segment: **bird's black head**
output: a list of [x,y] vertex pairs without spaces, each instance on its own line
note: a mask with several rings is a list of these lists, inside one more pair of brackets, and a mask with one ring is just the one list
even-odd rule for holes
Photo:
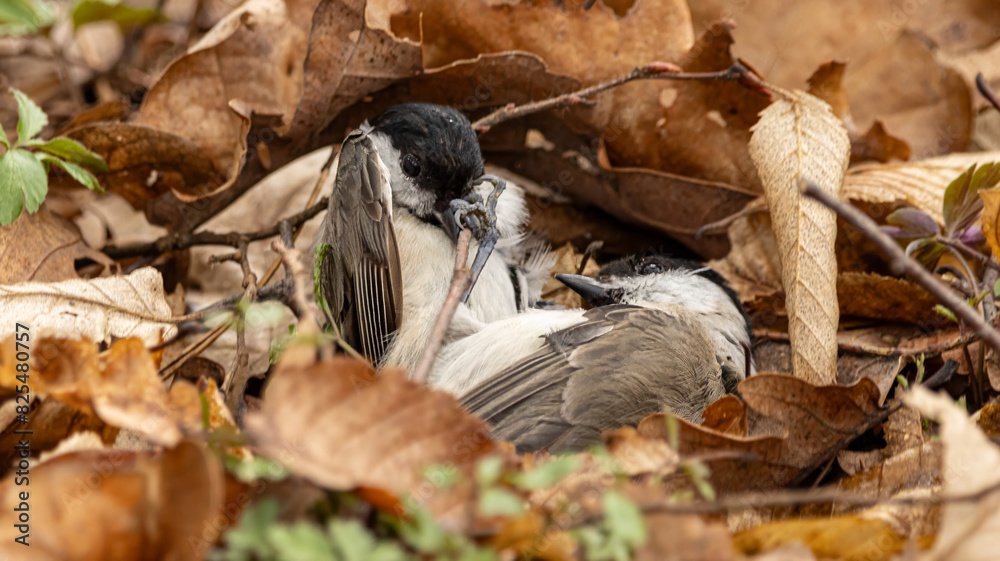
[[691,271],[719,286],[729,298],[735,307],[745,319],[747,332],[752,334],[752,328],[750,316],[743,307],[737,294],[722,275],[701,263],[692,260],[675,258],[659,253],[650,253],[643,255],[631,255],[612,262],[602,267],[595,278],[600,281],[607,282],[616,277],[621,278],[654,275],[671,270]]
[[[471,192],[474,180],[482,176],[484,171],[479,142],[469,120],[460,112],[449,107],[424,103],[406,103],[391,107],[370,122],[373,132],[386,135],[398,153],[398,160],[396,164],[404,179],[413,183],[421,192],[416,200],[429,203],[433,210],[444,211],[452,200],[465,197]],[[432,209],[422,208],[410,208],[420,214],[425,214]],[[429,200],[423,201],[426,194],[432,195]],[[409,206],[424,206],[422,203]]]

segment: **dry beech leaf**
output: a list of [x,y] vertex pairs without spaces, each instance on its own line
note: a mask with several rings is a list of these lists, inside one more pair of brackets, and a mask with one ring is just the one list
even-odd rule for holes
[[[476,460],[496,448],[484,422],[466,413],[452,396],[406,379],[404,371],[383,369],[377,378],[363,362],[339,358],[301,366],[280,365],[265,393],[261,412],[247,415],[246,427],[261,453],[280,461],[293,472],[323,487],[342,490],[365,488],[377,496],[387,492],[399,497],[406,493],[412,494],[401,508],[425,507],[451,528],[467,524],[466,509],[471,496],[471,474]],[[425,484],[423,469],[440,463],[465,475],[461,482],[449,489]]]
[[30,548],[14,542],[17,532],[11,521],[13,510],[20,502],[18,495],[26,487],[15,485],[13,473],[0,484],[0,501],[3,507],[0,555],[10,559],[42,559],[112,561],[152,559],[200,560],[217,539],[220,528],[218,520],[231,521],[227,516],[238,514],[222,508],[227,503],[223,469],[216,457],[201,445],[184,442],[155,457],[142,453],[118,451],[87,451],[65,454],[31,468],[30,525]]
[[832,61],[819,67],[808,80],[809,86],[808,92],[828,103],[835,115],[843,121],[851,140],[851,163],[872,160],[887,162],[892,159],[908,160],[910,156],[910,148],[906,142],[889,134],[880,121],[875,121],[867,132],[862,134],[855,124],[850,111],[847,93],[843,85],[843,77],[847,64],[842,62]]
[[[795,482],[829,459],[831,451],[855,437],[881,414],[879,389],[869,379],[862,379],[850,386],[816,386],[791,376],[760,374],[743,381],[738,389],[750,408],[769,419],[780,422],[786,431],[780,436],[738,436],[719,432],[680,420],[680,452],[683,456],[720,452],[736,452],[756,457],[752,460],[745,457],[705,460],[711,471],[711,482],[719,493],[779,488]],[[646,417],[637,429],[641,436],[666,439],[668,435],[665,414],[660,413]]]
[[[766,69],[769,81],[785,87],[798,87],[823,62],[835,59],[863,62],[880,51],[892,48],[896,37],[907,30],[918,30],[942,50],[957,53],[987,46],[1000,38],[1000,15],[991,0],[921,0],[914,4],[871,2],[867,0],[844,0],[837,2],[797,2],[793,0],[759,0],[734,5],[730,0],[701,0],[690,3],[691,18],[698,32],[721,17],[732,18],[737,24],[734,36],[740,48],[740,57]],[[907,77],[914,82],[920,81],[912,74]],[[894,81],[890,82],[898,87],[909,87]]]
[[[583,253],[578,253],[571,244],[567,243],[550,253],[555,260],[554,265],[549,269],[550,278],[546,281],[542,291],[543,297],[557,305],[567,308],[583,308],[587,305],[581,297],[556,279],[554,275],[562,273],[577,274],[583,257]],[[593,259],[589,259],[585,268],[580,274],[592,276],[599,272],[600,267]]]
[[887,321],[900,321],[919,325],[932,320],[938,315],[933,309],[939,302],[919,285],[908,280],[871,273],[855,272],[844,272],[837,276],[837,290],[841,315]]
[[950,183],[972,165],[1000,161],[1000,152],[980,152],[955,154],[906,163],[872,164],[858,166],[850,169],[845,177],[841,194],[843,198],[867,203],[890,203],[905,202],[932,216],[939,224],[943,224],[942,203],[945,190]]
[[200,407],[185,419],[184,410],[171,402],[151,356],[138,339],[121,339],[113,344],[105,357],[99,359],[96,345],[88,341],[75,341],[42,338],[35,341],[33,352],[34,365],[31,374],[33,392],[49,396],[86,413],[95,415],[111,426],[135,430],[156,443],[171,446],[180,441],[183,428],[200,428],[201,414]]
[[[903,399],[923,414],[941,423],[940,436],[944,446],[943,472],[943,496],[967,495],[1000,485],[1000,452],[972,419],[945,394],[935,394],[918,386]],[[930,550],[921,555],[921,561],[960,559],[971,561],[996,559],[996,545],[1000,539],[1000,491],[995,489],[974,501],[944,503],[940,529]]]
[[[248,116],[236,114],[230,104],[231,100],[238,100],[254,113],[287,118],[293,112],[302,93],[303,63],[307,46],[310,21],[294,21],[293,3],[280,0],[251,0],[232,12],[216,25],[183,56],[173,62],[148,92],[136,117],[136,123],[181,136],[196,144],[213,162],[215,171],[227,178],[227,182],[216,186],[215,190],[224,189],[239,171],[243,155],[235,149],[249,130]],[[203,189],[199,191],[175,191],[182,200],[208,196],[213,190]],[[315,6],[317,1],[299,3]]]
[[173,336],[177,328],[169,320],[172,314],[165,299],[162,278],[156,268],[144,267],[128,275],[85,280],[74,280],[52,283],[28,283],[0,286],[0,316],[12,320],[0,327],[0,337],[7,337],[15,332],[15,322],[27,325],[33,337],[54,336],[89,339],[108,342],[114,338],[137,337],[147,346],[155,345]]
[[617,14],[602,3],[597,3],[589,10],[552,3],[484,3],[479,0],[444,1],[440,0],[409,0],[405,2],[380,0],[369,7],[391,20],[396,35],[418,38],[422,30],[424,45],[424,67],[437,67],[481,54],[508,51],[525,51],[537,54],[551,65],[554,72],[577,78],[589,85],[653,61],[672,61],[688,50],[694,40],[688,7],[685,2],[674,0],[659,2],[637,2],[625,14]]
[[305,80],[303,95],[287,130],[281,130],[283,136],[297,137],[311,131],[320,130],[345,109],[370,94],[384,88],[397,80],[410,77],[422,69],[420,42],[396,38],[388,28],[389,19],[387,14],[379,14],[379,7],[373,3],[354,0],[320,2],[314,14],[304,72]]
[[730,533],[725,524],[715,521],[707,521],[700,516],[663,513],[647,514],[644,518],[648,530],[649,541],[635,552],[634,561],[726,561],[737,559]]
[[[840,352],[837,361],[837,383],[841,385],[852,385],[864,377],[875,383],[879,391],[880,399],[883,399],[896,381],[896,377],[902,366],[906,366],[906,360],[893,356],[882,356]],[[759,371],[792,375],[792,356],[790,345],[783,341],[764,341],[754,346],[754,354]],[[843,342],[840,336],[850,332],[840,331],[838,335],[838,342]]]
[[[747,153],[750,129],[771,101],[768,93],[750,89],[736,82],[720,80],[694,81],[664,81],[655,80],[640,84],[630,84],[611,93],[616,108],[628,108],[635,116],[615,114],[603,134],[612,161],[619,166],[647,167],[679,175],[728,184],[759,193],[761,188],[757,172]],[[713,72],[727,69],[737,61],[730,52],[733,45],[733,22],[723,21],[714,24],[699,37],[690,50],[675,60],[685,72]],[[694,199],[685,206],[700,205],[701,201]]]
[[663,476],[675,472],[680,465],[680,456],[662,439],[650,438],[640,435],[633,427],[623,427],[614,431],[610,431],[604,435],[603,440],[609,453],[617,462],[623,473],[629,476],[645,475],[649,474]]
[[83,242],[79,233],[72,226],[43,207],[37,212],[32,214],[24,213],[10,225],[0,229],[0,261],[5,265],[0,271],[0,285],[31,281],[40,282],[52,282],[78,278],[74,266],[75,260],[87,258],[110,265],[110,260],[101,253],[91,249]]
[[222,180],[216,172],[212,162],[201,148],[189,140],[176,134],[132,123],[100,122],[83,125],[67,132],[67,136],[78,141],[102,157],[108,165],[109,171],[99,176],[101,184],[105,189],[119,194],[137,209],[145,209],[147,202],[171,190],[187,191],[221,184]]
[[807,199],[799,192],[799,181],[810,181],[829,193],[838,194],[849,159],[850,143],[846,130],[825,102],[805,92],[793,91],[786,98],[775,102],[763,112],[750,140],[750,151],[763,183],[782,262],[782,281],[788,302],[790,333],[794,356],[794,374],[802,379],[820,384],[834,382],[836,374],[836,334],[839,318],[836,296],[836,259],[834,253],[837,227],[835,214],[816,201]]

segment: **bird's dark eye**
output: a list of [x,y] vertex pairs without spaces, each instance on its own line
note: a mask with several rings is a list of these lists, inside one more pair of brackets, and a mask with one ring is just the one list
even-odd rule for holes
[[645,275],[655,274],[662,273],[663,269],[661,265],[654,262],[643,264],[640,268],[640,274]]
[[403,172],[408,176],[413,177],[417,177],[421,171],[421,167],[419,162],[415,156],[411,154],[405,154],[401,160],[401,167]]

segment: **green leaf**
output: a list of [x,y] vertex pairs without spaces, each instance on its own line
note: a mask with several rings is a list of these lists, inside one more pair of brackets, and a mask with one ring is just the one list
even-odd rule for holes
[[0,36],[7,35],[19,35],[35,33],[41,28],[50,25],[53,21],[53,14],[47,2],[22,0],[3,0],[0,4]]
[[610,491],[604,494],[603,500],[605,521],[612,538],[617,538],[632,547],[639,547],[645,544],[648,537],[644,519],[639,508],[626,497],[615,491]]
[[503,465],[503,458],[499,456],[489,456],[479,461],[476,466],[476,472],[475,476],[477,482],[481,487],[485,487],[491,485],[497,481],[502,473]]
[[25,145],[31,139],[38,135],[48,122],[48,118],[44,111],[26,95],[18,90],[11,88],[11,92],[17,99],[19,119],[17,126],[18,138],[17,145]]
[[375,549],[375,540],[359,522],[353,519],[343,520],[334,518],[330,520],[327,530],[329,536],[339,554],[338,558],[342,561],[366,561]]
[[909,389],[909,383],[906,377],[901,374],[898,374],[896,378],[897,379],[897,383],[905,389]]
[[[233,554],[226,557],[231,558],[248,558],[252,555],[257,558],[273,558],[274,551],[268,540],[268,529],[276,523],[279,512],[279,503],[274,499],[268,499],[260,502],[245,511],[239,519],[239,525],[229,530],[224,537],[228,549]],[[242,552],[246,555],[237,555]]]
[[314,298],[318,307],[324,314],[327,318],[332,318],[332,313],[322,291],[322,284],[321,269],[324,258],[331,248],[330,244],[321,244],[315,248],[314,271],[313,277],[314,281]]
[[580,462],[578,458],[571,456],[559,456],[541,465],[530,471],[518,474],[513,478],[515,485],[524,490],[534,490],[546,488],[560,481],[578,469]]
[[483,516],[504,516],[511,517],[516,516],[522,513],[524,508],[523,501],[520,497],[506,489],[498,488],[488,488],[482,494],[479,501],[479,510]]
[[124,31],[134,27],[146,25],[150,23],[166,21],[165,16],[154,9],[133,7],[113,1],[91,0],[83,0],[76,5],[71,13],[75,29],[89,22],[108,20],[113,21]]
[[399,528],[400,534],[409,545],[421,552],[430,553],[442,552],[447,546],[447,535],[443,528],[439,525],[427,511],[418,508],[411,514],[410,518],[402,523]]
[[104,189],[100,185],[95,176],[87,170],[79,165],[64,161],[59,158],[41,153],[36,153],[36,156],[40,161],[52,163],[60,167],[65,171],[76,181],[93,191],[103,193]]
[[268,528],[267,537],[277,553],[277,559],[285,561],[337,561],[337,558],[325,534],[315,525],[307,522],[299,522],[288,525],[275,525]]
[[996,297],[1000,297],[1000,279],[998,279],[994,284],[993,290]]
[[276,327],[287,322],[287,309],[279,302],[272,300],[267,300],[260,302],[254,302],[247,306],[244,312],[246,325],[253,327]]
[[254,482],[260,480],[278,481],[287,477],[289,472],[283,465],[266,458],[259,456],[255,456],[250,459],[246,459],[233,455],[225,457],[225,463],[227,470],[231,473],[239,480],[246,483]]
[[934,307],[934,311],[938,313],[938,314],[947,318],[954,322],[958,323],[958,319],[952,311],[939,304]]
[[936,241],[936,239],[928,237],[914,240],[908,244],[905,251],[907,256],[911,257],[921,263],[925,268],[932,269],[946,250],[946,246]]
[[945,191],[943,205],[943,215],[945,222],[945,230],[948,237],[959,234],[968,228],[980,217],[983,207],[983,202],[979,195],[979,191],[991,188],[1000,182],[1000,167],[993,163],[987,163],[979,166],[973,165],[965,172],[949,184]]
[[449,489],[453,487],[461,480],[461,474],[453,464],[435,464],[425,468],[423,474],[424,478],[438,489]]
[[107,172],[108,168],[103,158],[91,152],[78,142],[68,138],[56,138],[48,141],[34,140],[27,143],[32,146],[49,153],[58,156],[66,161],[83,165],[100,172]]
[[4,146],[9,149],[10,148],[10,144],[5,132],[2,126],[0,126],[0,143]]
[[18,149],[11,149],[0,160],[0,225],[8,225],[19,216],[23,207],[30,213],[37,211],[47,192],[47,177],[43,165],[29,152]]

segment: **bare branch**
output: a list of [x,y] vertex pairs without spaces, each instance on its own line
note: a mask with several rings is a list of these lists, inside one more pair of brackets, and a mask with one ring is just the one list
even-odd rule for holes
[[284,219],[271,227],[253,232],[241,233],[237,232],[223,233],[208,232],[188,233],[175,233],[166,235],[152,242],[128,245],[119,247],[113,244],[104,247],[102,251],[113,259],[119,259],[138,256],[158,255],[167,252],[186,249],[196,246],[207,245],[224,245],[238,248],[245,241],[254,241],[269,238],[279,235],[281,222],[287,222],[296,228],[326,209],[327,199],[323,197],[321,201],[294,215]]
[[411,378],[419,383],[425,383],[441,347],[448,328],[460,302],[461,297],[471,282],[471,272],[467,264],[469,249],[471,241],[471,232],[467,229],[463,229],[460,233],[457,243],[454,273],[450,289],[446,299],[435,321],[433,330],[420,361],[417,366],[411,374]]
[[726,70],[714,72],[704,72],[686,73],[673,63],[655,62],[645,66],[636,68],[623,76],[570,93],[547,99],[518,106],[511,104],[495,111],[476,121],[471,126],[481,134],[499,123],[557,107],[575,105],[583,102],[586,98],[635,80],[655,79],[674,80],[715,80],[736,81],[754,89],[767,90],[762,80],[744,65],[738,62]]
[[831,209],[862,232],[878,246],[881,251],[888,259],[892,268],[897,274],[904,273],[941,301],[943,305],[968,325],[988,344],[995,350],[1000,351],[1000,333],[985,321],[966,301],[954,294],[950,289],[913,259],[907,256],[894,240],[882,231],[873,220],[856,208],[823,191],[811,183],[806,182],[803,193]]

